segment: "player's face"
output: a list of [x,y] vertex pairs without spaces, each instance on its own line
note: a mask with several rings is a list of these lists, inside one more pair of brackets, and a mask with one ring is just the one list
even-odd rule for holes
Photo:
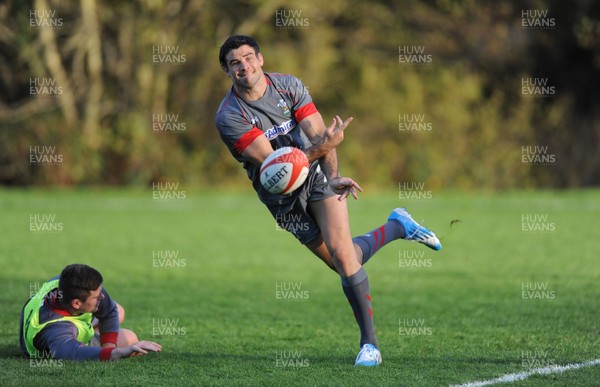
[[228,68],[227,73],[231,78],[234,84],[239,87],[246,88],[252,88],[261,78],[263,76],[262,67],[264,63],[262,55],[260,53],[256,54],[253,48],[248,45],[243,45],[238,48],[232,50],[226,55],[226,59]]
[[85,302],[80,302],[78,311],[82,313],[89,313],[87,312],[93,313],[97,311],[101,301],[105,297],[102,293],[102,285],[98,289],[91,291],[88,297]]

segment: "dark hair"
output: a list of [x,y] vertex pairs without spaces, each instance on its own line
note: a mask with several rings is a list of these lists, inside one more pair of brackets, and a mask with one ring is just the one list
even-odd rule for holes
[[228,38],[223,44],[220,48],[219,57],[219,61],[223,69],[227,70],[228,66],[226,60],[226,55],[232,50],[240,47],[244,45],[249,45],[254,49],[256,56],[260,51],[259,46],[255,39],[249,36],[243,35],[233,35]]
[[59,293],[61,296],[61,303],[64,305],[68,305],[74,299],[78,299],[84,302],[87,300],[90,292],[99,288],[103,281],[102,275],[96,269],[84,264],[72,264],[65,267],[62,271],[59,280]]

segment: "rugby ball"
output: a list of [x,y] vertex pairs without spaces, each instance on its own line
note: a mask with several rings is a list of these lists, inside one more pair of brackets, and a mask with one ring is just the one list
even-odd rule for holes
[[263,187],[269,192],[275,194],[287,194],[292,192],[301,186],[306,179],[309,169],[309,164],[307,156],[302,151],[297,148],[291,147],[282,147],[271,153],[263,162],[260,169],[260,180]]

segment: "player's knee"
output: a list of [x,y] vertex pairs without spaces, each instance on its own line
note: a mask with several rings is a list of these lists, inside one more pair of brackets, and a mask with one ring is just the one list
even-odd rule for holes
[[137,335],[132,331],[128,329],[120,329],[118,339],[118,346],[121,347],[128,346],[136,343],[139,341]]
[[117,302],[117,307],[119,319],[119,323],[122,324],[124,320],[125,316],[125,311],[123,307],[119,304]]
[[337,270],[336,270],[340,275],[345,276],[349,275],[357,271],[360,266],[360,264],[356,256],[354,249],[349,249],[333,250],[332,256],[334,264]]
[[346,246],[331,246],[331,255],[334,261],[343,264],[348,262],[352,262],[356,261],[356,253],[354,248],[350,248]]

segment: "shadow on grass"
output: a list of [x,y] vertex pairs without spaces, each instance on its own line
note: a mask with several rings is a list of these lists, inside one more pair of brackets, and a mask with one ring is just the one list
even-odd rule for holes
[[[446,368],[457,368],[461,369],[487,365],[504,366],[510,368],[520,364],[520,359],[504,359],[477,357],[457,357],[443,356],[439,357],[429,356],[384,356],[382,367],[387,368],[401,367]],[[209,351],[204,352],[172,351],[167,350],[157,354],[150,354],[135,359],[136,362],[175,361],[197,361],[201,364],[220,364],[227,365],[233,363],[239,365],[244,363],[259,364],[276,364],[275,354],[269,356],[253,353],[244,354],[236,353],[213,352]],[[348,356],[335,355],[321,356],[306,356],[311,365],[319,365],[325,368],[330,367],[351,367],[354,362],[354,354],[349,353]],[[28,361],[27,357],[23,356],[18,346],[10,344],[0,345],[0,359],[8,359]]]
[[[210,352],[182,352],[164,351],[159,354],[161,360],[166,360],[171,361],[184,359],[186,361],[193,359],[202,363],[220,363],[225,364],[238,363],[250,363],[275,364],[277,359],[275,355],[269,356],[253,353],[244,354],[236,353]],[[349,353],[349,356],[302,356],[302,358],[307,358],[311,364],[321,364],[325,366],[345,366],[354,364],[354,355]],[[141,359],[147,359],[149,362],[152,358],[152,354],[139,358]]]
[[1,344],[0,347],[0,358],[16,359],[20,358],[24,359],[28,359],[27,357],[23,356],[19,347],[17,344]]

